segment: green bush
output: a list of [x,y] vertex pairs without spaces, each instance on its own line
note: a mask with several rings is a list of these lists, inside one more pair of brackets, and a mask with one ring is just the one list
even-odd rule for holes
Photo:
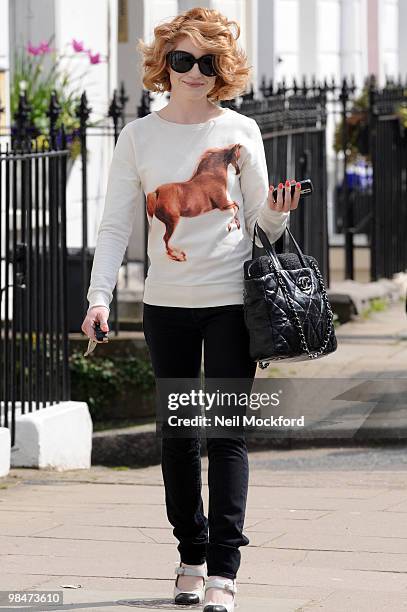
[[149,361],[135,356],[96,358],[84,357],[82,352],[73,351],[69,358],[71,382],[71,399],[77,401],[86,401],[92,417],[98,420],[112,416],[112,406],[125,397],[140,395],[150,396],[155,388],[154,375]]
[[388,299],[382,298],[373,298],[368,305],[361,313],[362,318],[366,319],[369,318],[372,313],[385,311],[388,307],[389,304]]

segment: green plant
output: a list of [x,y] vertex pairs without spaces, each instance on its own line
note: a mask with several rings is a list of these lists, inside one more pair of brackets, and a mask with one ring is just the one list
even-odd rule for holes
[[69,358],[71,381],[71,399],[79,401],[87,401],[91,415],[99,420],[112,415],[112,406],[121,398],[130,393],[150,396],[155,386],[155,381],[150,361],[135,356],[100,358],[93,358],[84,357],[82,352],[73,351]]
[[368,141],[368,121],[369,99],[369,91],[366,84],[360,95],[354,100],[351,112],[346,119],[346,128],[347,142],[344,142],[343,125],[343,117],[337,124],[335,130],[333,147],[336,153],[343,151],[346,145],[349,161],[354,161],[360,154],[369,160]]
[[[396,112],[398,116],[401,127],[405,130],[407,130],[407,99],[406,102],[401,103]],[[407,98],[407,90],[404,92],[406,96]]]
[[370,307],[372,312],[379,312],[384,311],[387,309],[388,305],[388,300],[387,300],[383,298],[374,298],[371,302],[371,303]]
[[[71,64],[73,58],[80,59],[88,56],[90,65],[99,64],[102,60],[100,54],[92,54],[90,49],[85,50],[83,43],[73,39],[69,45],[73,48],[73,53],[59,53],[50,46],[54,36],[47,42],[43,41],[36,47],[29,43],[25,49],[16,51],[14,55],[14,65],[11,78],[10,89],[10,103],[12,120],[15,121],[21,93],[25,92],[31,108],[31,121],[35,131],[33,138],[37,140],[38,146],[48,148],[48,141],[45,136],[49,130],[49,118],[47,114],[50,102],[51,94],[55,91],[61,111],[56,124],[57,129],[64,123],[67,138],[67,145],[73,160],[80,154],[81,145],[79,137],[79,119],[76,115],[76,109],[79,104],[83,88],[82,82],[88,71],[87,69],[79,75],[73,76]],[[98,125],[102,119],[88,122],[88,126]],[[47,62],[48,68],[46,68],[46,58],[52,60]]]
[[373,298],[370,302],[368,307],[362,310],[361,314],[362,318],[367,319],[370,317],[372,313],[385,311],[388,307],[388,301],[384,298]]

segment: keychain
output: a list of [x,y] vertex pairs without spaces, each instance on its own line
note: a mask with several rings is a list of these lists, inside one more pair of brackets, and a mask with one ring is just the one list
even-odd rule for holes
[[94,328],[95,330],[96,340],[92,338],[89,338],[88,346],[86,351],[83,356],[88,356],[89,354],[93,352],[98,343],[97,341],[101,341],[105,343],[109,341],[108,336],[107,337],[108,332],[102,331],[100,327],[100,323],[95,323]]

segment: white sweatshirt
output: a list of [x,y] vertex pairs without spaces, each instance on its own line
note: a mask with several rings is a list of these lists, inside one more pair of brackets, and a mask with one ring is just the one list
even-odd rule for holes
[[150,261],[143,297],[145,303],[165,306],[204,307],[243,303],[243,262],[251,258],[253,230],[256,219],[271,241],[275,242],[283,234],[289,214],[272,210],[268,204],[269,183],[264,147],[260,130],[255,120],[226,107],[222,114],[204,123],[182,124],[165,120],[154,111],[144,117],[129,122],[120,133],[110,167],[103,215],[99,226],[88,294],[89,308],[98,305],[109,306],[131,232],[137,207],[145,207],[149,226],[147,251]]

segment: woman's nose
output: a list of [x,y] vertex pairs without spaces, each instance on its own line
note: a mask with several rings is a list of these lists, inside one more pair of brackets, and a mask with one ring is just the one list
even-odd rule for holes
[[200,72],[198,63],[195,63],[189,72],[190,75],[198,78],[202,76],[202,73]]

